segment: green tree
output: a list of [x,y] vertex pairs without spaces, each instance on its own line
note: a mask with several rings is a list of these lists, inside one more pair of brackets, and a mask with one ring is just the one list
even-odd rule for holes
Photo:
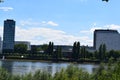
[[27,52],[27,45],[25,44],[15,44],[14,49],[15,52],[18,53],[22,53],[23,54]]
[[48,47],[48,44],[43,44],[41,47],[41,48],[44,52]]
[[74,42],[72,51],[72,55],[71,55],[73,59],[75,58],[76,50],[76,46],[77,42]]
[[80,42],[77,42],[77,46],[76,49],[77,47],[76,54],[76,59],[80,58],[79,57],[80,51]]
[[72,52],[72,59],[77,60],[79,58],[80,50],[80,42],[74,42]]
[[102,43],[99,48],[99,60],[102,60]]
[[38,50],[36,45],[33,45],[31,48],[31,52],[32,56],[33,54],[37,54]]
[[106,45],[104,43],[102,47],[103,49],[103,58],[105,61],[106,57]]
[[106,45],[105,44],[101,44],[99,48],[99,60],[102,61],[106,59]]
[[81,55],[80,53],[81,58],[84,58],[85,60],[86,56],[86,50],[85,46],[82,46],[81,49]]
[[53,42],[49,42],[49,44],[46,50],[46,53],[50,55],[54,54],[53,53],[54,42],[53,44]]
[[55,58],[56,62],[57,60],[62,58],[62,52],[60,51],[62,51],[61,47],[57,46],[57,47],[55,51],[52,56],[54,60]]

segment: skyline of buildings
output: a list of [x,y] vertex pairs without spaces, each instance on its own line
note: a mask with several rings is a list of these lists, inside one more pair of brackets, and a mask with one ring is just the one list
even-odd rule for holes
[[[120,50],[120,44],[119,46],[120,42],[120,35],[118,31],[117,30],[105,29],[98,29],[94,31],[94,32],[93,46],[92,47],[88,46],[86,46],[86,49],[91,52],[96,51],[94,50],[99,50],[100,43],[101,44],[105,44],[107,49],[107,51],[114,50]],[[29,50],[31,49],[31,45],[30,42],[26,41],[15,41],[15,23],[17,22],[11,19],[8,19],[4,21],[4,28],[3,39],[3,43],[0,37],[0,43],[1,41],[0,46],[1,46],[0,48],[4,53],[4,51],[9,52],[13,52],[14,50],[14,45],[17,44],[25,44],[27,45],[27,49]],[[69,52],[69,50],[71,51],[72,50],[70,45],[70,49],[68,45],[58,45],[61,46],[64,48],[68,47],[67,48],[65,51],[68,50]]]

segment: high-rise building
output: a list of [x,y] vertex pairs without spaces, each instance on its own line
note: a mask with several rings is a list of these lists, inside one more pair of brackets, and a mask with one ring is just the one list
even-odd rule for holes
[[15,39],[14,41],[15,35],[15,21],[10,19],[8,19],[4,21],[4,27],[3,40],[3,53],[6,52],[13,52],[14,50],[14,43]]
[[105,44],[106,46],[107,51],[114,50],[120,50],[120,35],[118,31],[116,30],[108,30],[110,29],[106,30],[98,29],[100,30],[95,30],[94,33],[94,48],[97,50],[99,50],[99,48],[101,44]]

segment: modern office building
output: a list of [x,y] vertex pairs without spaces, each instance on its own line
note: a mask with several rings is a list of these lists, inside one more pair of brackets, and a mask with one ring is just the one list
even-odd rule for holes
[[3,48],[2,46],[3,50],[3,54],[5,52],[13,52],[14,50],[14,46],[15,32],[15,21],[10,19],[8,19],[4,21],[4,26],[3,39]]
[[106,29],[108,30],[98,29],[100,30],[95,30],[94,33],[94,47],[97,51],[98,50],[100,45],[103,44],[107,45],[106,46],[107,51],[114,50],[120,50],[120,35],[118,31],[116,30],[112,30]]

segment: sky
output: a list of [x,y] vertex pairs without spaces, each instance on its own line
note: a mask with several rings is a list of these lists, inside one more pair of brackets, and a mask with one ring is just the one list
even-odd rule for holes
[[4,20],[8,19],[12,19],[16,21],[16,25],[15,40],[18,41],[30,41],[32,45],[33,44],[37,45],[44,44],[48,44],[50,40],[51,41],[54,42],[55,45],[74,45],[72,44],[76,41],[78,41],[83,45],[93,46],[93,33],[95,29],[114,29],[119,31],[120,33],[120,4],[119,6],[120,0],[109,0],[109,2],[107,2],[100,0],[4,0],[4,2],[2,3],[0,3],[0,36],[3,37],[3,24]]

